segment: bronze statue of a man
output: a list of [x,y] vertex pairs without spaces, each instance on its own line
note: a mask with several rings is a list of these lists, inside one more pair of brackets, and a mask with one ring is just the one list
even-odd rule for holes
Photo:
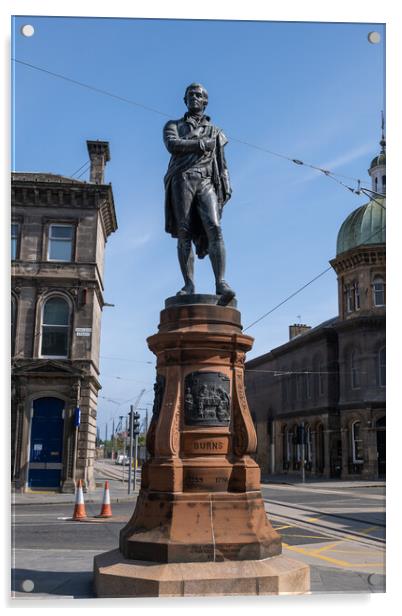
[[185,285],[177,295],[194,294],[194,259],[192,241],[195,245],[197,255],[200,259],[209,254],[216,283],[216,294],[221,296],[219,303],[226,304],[236,295],[224,279],[225,267],[225,249],[220,222],[223,207],[230,198],[231,190],[228,172],[224,155],[224,146],[228,141],[222,131],[211,123],[210,119],[204,112],[208,102],[208,93],[201,84],[193,83],[185,90],[184,100],[188,109],[183,118],[166,122],[163,133],[164,143],[171,156],[168,169],[164,179],[165,185],[165,230],[178,240],[178,258]]

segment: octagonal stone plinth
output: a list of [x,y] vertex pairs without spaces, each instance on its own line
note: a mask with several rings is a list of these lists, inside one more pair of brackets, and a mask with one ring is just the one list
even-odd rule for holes
[[94,557],[94,581],[96,595],[101,598],[124,597],[173,597],[241,595],[287,595],[308,593],[310,589],[310,571],[307,565],[281,555],[262,560],[234,561],[199,563],[180,563],[158,564],[150,562],[125,559],[117,549]]

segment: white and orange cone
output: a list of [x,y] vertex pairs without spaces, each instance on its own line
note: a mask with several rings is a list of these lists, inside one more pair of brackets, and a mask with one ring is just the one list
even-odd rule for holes
[[78,483],[76,494],[76,498],[73,516],[72,519],[75,520],[80,520],[87,517],[83,495],[82,482],[81,478]]
[[110,500],[109,484],[107,480],[105,482],[103,500],[101,511],[99,515],[96,517],[105,518],[112,517],[112,512]]

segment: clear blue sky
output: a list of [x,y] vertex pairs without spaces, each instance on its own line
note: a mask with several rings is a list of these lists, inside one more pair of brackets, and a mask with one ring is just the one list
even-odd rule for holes
[[[380,113],[384,106],[384,26],[377,24],[349,24],[73,18],[15,18],[12,57],[131,100],[178,119],[184,112],[183,91],[192,80],[202,82],[210,92],[207,112],[229,138],[226,153],[234,194],[223,212],[223,230],[228,254],[227,281],[235,288],[245,327],[325,269],[335,254],[337,232],[345,216],[368,199],[357,196],[320,173],[235,141],[244,141],[366,182],[370,186],[367,170],[372,157],[379,151]],[[183,285],[176,257],[176,242],[164,232],[163,205],[163,178],[169,158],[162,141],[163,115],[113,99],[22,65],[14,63],[14,171],[45,171],[70,176],[87,160],[86,139],[109,140],[111,155],[106,171],[106,182],[112,182],[119,228],[106,244],[105,299],[116,307],[104,309],[101,352],[101,394],[98,407],[98,424],[104,437],[106,420],[111,432],[111,418],[125,413],[143,386],[148,390],[142,401],[151,405],[155,372],[154,358],[146,346],[146,338],[155,332],[165,297],[173,295]],[[288,340],[288,325],[299,320],[313,326],[337,314],[337,286],[335,273],[331,271],[247,332],[256,338],[250,359]],[[215,289],[209,260],[196,261],[196,291],[210,293]],[[20,27],[27,22],[35,27],[35,35],[27,39],[20,34]],[[368,43],[367,34],[375,29],[383,38],[378,45]],[[351,180],[338,178],[355,187]]]

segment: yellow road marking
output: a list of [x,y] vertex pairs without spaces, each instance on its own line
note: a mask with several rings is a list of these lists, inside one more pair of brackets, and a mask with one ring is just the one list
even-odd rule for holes
[[315,522],[319,521],[319,518],[307,518],[306,521],[311,522]]
[[292,525],[283,525],[285,526],[274,527],[275,530],[279,530],[287,528],[291,528],[295,526]]
[[317,554],[322,552],[325,551],[333,550],[333,548],[337,546],[339,542],[338,542],[324,546],[320,548],[316,548],[312,550],[314,553],[318,553]]
[[60,492],[58,491],[43,491],[26,489],[25,492],[25,493],[32,494],[40,494],[51,495],[51,496],[60,494]]
[[319,550],[307,550],[303,548],[288,545],[283,542],[283,546],[292,551],[322,560],[332,563],[345,568],[354,568],[371,567],[380,566],[384,567],[384,562],[362,563],[351,563],[347,561],[337,559],[322,555],[319,552]]
[[[336,549],[332,551],[336,552],[334,553],[351,554],[358,554],[359,552],[359,550],[351,551],[353,550],[340,550]],[[363,551],[364,549],[364,554],[378,554],[378,552],[374,550],[366,550],[363,547],[361,551]]]
[[308,535],[293,534],[291,535],[292,537],[307,538],[322,539],[324,542],[327,538],[328,540],[328,535],[323,536],[323,535],[318,536]]
[[380,527],[376,526],[372,526],[365,529],[360,530],[359,532],[363,534],[366,534],[372,531],[372,530],[376,530]]

